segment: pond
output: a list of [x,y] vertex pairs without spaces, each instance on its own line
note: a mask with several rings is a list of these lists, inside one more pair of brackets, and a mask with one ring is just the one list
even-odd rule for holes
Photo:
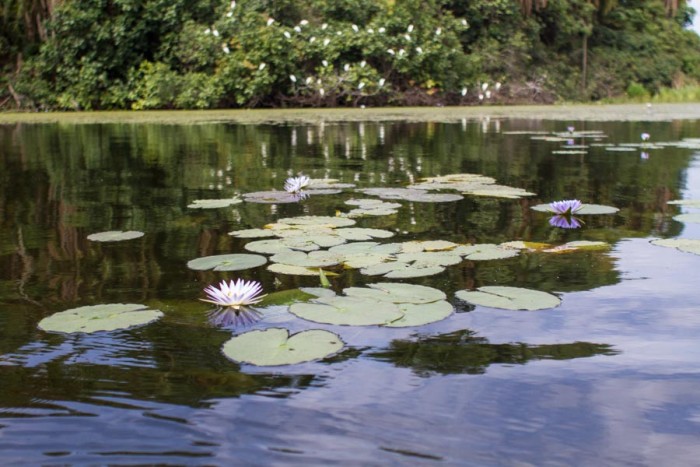
[[[700,454],[700,296],[698,289],[699,248],[695,242],[665,244],[661,239],[700,240],[699,204],[674,202],[700,199],[700,120],[641,121],[549,120],[483,117],[429,121],[386,119],[283,123],[9,123],[0,126],[0,444],[4,465],[326,465],[332,463],[356,465],[692,465]],[[313,329],[328,332],[335,347],[297,362],[252,363],[221,350],[236,336],[253,336],[246,349],[265,354],[263,332],[276,328],[298,335]],[[153,313],[147,322],[94,332],[55,332],[46,318],[83,306],[129,304]],[[204,288],[239,279],[259,281],[266,296],[255,311],[223,312],[205,301]],[[516,296],[514,310],[471,297],[482,287],[509,287],[540,292],[554,301],[527,311]],[[578,229],[550,224],[551,214],[532,207],[570,199],[611,208],[602,214],[577,213]],[[192,262],[200,257],[242,254],[253,263],[221,272]],[[286,179],[303,175],[312,179],[303,196],[284,200]],[[399,326],[393,326],[423,299],[441,306]],[[382,312],[386,305],[400,314],[374,324],[352,321]],[[108,242],[92,235],[114,231],[137,232],[129,239]],[[340,301],[387,292],[404,299],[360,299],[352,306]],[[324,317],[351,307],[357,315],[346,321]],[[430,191],[424,179],[452,174],[473,174],[433,179]],[[413,186],[420,192],[385,190]],[[477,180],[479,187],[456,183]]]

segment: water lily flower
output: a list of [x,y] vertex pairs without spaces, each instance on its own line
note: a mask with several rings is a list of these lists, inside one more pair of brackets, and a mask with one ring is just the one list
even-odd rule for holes
[[569,133],[574,133],[575,129],[575,127],[573,126],[568,126],[567,129]]
[[379,83],[378,81],[378,86],[380,87],[384,86],[385,82],[386,82],[385,78],[380,78]]
[[467,88],[465,87],[463,87],[461,91],[461,95],[464,96],[466,96],[467,92]]
[[410,33],[413,31],[414,27],[414,25],[412,24],[410,24],[407,29],[407,32]]
[[549,220],[549,224],[555,227],[569,229],[575,229],[581,227],[581,221],[575,217],[571,216],[561,215],[554,215]]
[[303,176],[287,178],[285,182],[284,188],[286,192],[293,193],[298,193],[302,191],[310,182],[310,177],[301,175]]
[[297,79],[295,75],[294,74],[290,74],[289,77],[292,82],[295,83],[297,82]]
[[573,200],[568,200],[556,201],[549,204],[550,208],[558,215],[569,216],[581,209],[583,205],[579,200],[571,199]]
[[267,26],[271,26],[273,24],[275,20],[272,18],[268,18],[267,22]]
[[650,138],[650,134],[645,132],[646,133],[641,133],[641,137],[642,141],[648,141]]
[[242,279],[235,281],[231,280],[228,284],[224,279],[218,287],[211,285],[203,290],[209,298],[200,300],[223,307],[228,307],[238,309],[243,306],[253,305],[261,301],[265,295],[261,295],[262,291],[262,287],[260,283],[255,281],[246,281]]

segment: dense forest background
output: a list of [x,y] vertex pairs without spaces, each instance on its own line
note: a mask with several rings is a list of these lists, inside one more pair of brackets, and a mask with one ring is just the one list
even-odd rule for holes
[[602,100],[622,96],[645,98],[666,89],[697,85],[700,80],[700,36],[686,29],[694,12],[684,0],[169,0],[3,0],[0,5],[0,108],[42,110],[214,108],[298,106],[435,105],[486,103],[519,103]]

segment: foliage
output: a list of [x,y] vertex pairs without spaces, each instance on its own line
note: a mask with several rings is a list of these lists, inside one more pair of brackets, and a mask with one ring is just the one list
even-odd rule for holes
[[152,109],[284,106],[338,106],[550,102],[556,99],[597,100],[628,94],[632,97],[700,81],[700,37],[684,28],[692,14],[685,2],[653,0],[634,2],[574,0],[485,0],[470,2],[443,0],[389,2],[378,0],[239,0],[170,0],[116,0],[45,2],[9,0],[0,5],[0,64],[3,70],[0,106],[42,109]]

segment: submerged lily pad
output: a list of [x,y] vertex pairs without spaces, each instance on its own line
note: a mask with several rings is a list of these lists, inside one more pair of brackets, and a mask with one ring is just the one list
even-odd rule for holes
[[209,209],[224,208],[233,205],[243,203],[243,200],[239,197],[232,197],[234,198],[222,199],[215,199],[195,200],[187,206],[188,208],[201,209]]
[[313,302],[305,303],[297,303],[290,306],[290,312],[303,319],[320,323],[342,325],[379,325],[386,324],[399,319],[404,316],[398,306],[393,303],[357,297],[345,296],[335,296],[331,297],[320,297]]
[[129,240],[137,238],[144,236],[144,232],[136,231],[106,231],[103,232],[91,234],[87,236],[88,240],[100,242],[111,242]]
[[[582,204],[581,208],[575,212],[575,215],[590,215],[609,214],[613,214],[619,211],[617,207],[603,205],[593,204]],[[539,212],[556,213],[549,204],[538,204],[530,208]]]
[[195,270],[233,271],[243,270],[257,267],[264,264],[268,261],[264,256],[251,254],[226,254],[222,255],[218,255],[202,257],[192,260],[187,263],[188,268]]
[[523,288],[503,286],[485,286],[477,289],[477,291],[465,290],[460,290],[455,293],[456,297],[473,304],[489,307],[512,310],[535,310],[551,308],[558,306],[561,302],[559,298],[549,293]]
[[658,239],[656,240],[652,240],[651,243],[658,246],[673,248],[677,249],[681,251],[695,254],[700,256],[700,240],[696,239]]
[[324,330],[307,330],[290,336],[288,330],[279,328],[271,328],[264,330],[256,330],[235,336],[223,344],[222,351],[225,356],[235,361],[260,366],[271,366],[288,365],[322,359],[334,354],[343,349],[344,344],[341,338],[335,334]]
[[138,304],[104,304],[100,305],[84,306],[56,313],[40,321],[38,327],[45,331],[67,333],[90,333],[100,331],[108,331],[144,325],[158,319],[163,315],[162,311],[149,309],[146,305]]

